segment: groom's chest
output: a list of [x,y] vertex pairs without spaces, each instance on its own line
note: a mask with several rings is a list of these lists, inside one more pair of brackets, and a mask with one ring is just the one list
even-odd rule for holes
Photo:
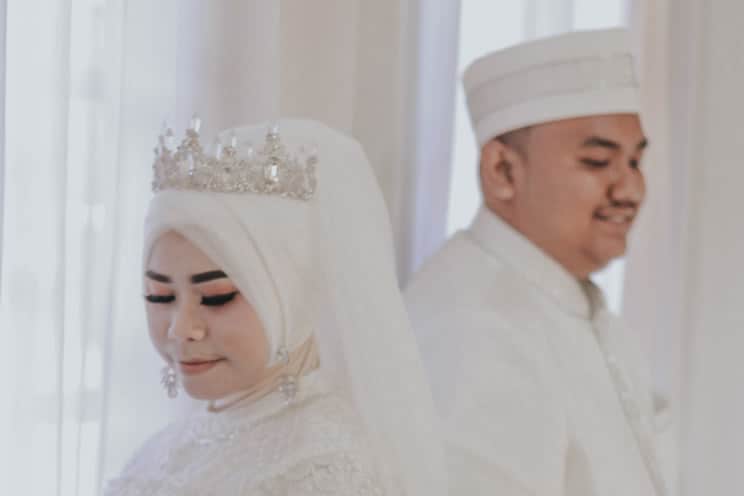
[[[548,364],[553,383],[564,403],[568,427],[568,462],[567,471],[575,477],[586,479],[584,484],[594,488],[594,494],[610,495],[619,494],[652,494],[648,477],[633,429],[628,421],[617,384],[608,366],[606,350],[601,349],[597,336],[596,324],[589,320],[569,315],[556,306],[544,305],[543,311],[533,314],[533,319],[543,319],[539,326],[544,329],[548,352],[552,363]],[[626,366],[619,357],[621,370]]]

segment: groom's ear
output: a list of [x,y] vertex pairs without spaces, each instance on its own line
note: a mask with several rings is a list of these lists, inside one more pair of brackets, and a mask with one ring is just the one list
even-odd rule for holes
[[484,144],[481,150],[480,165],[480,176],[481,186],[485,203],[490,206],[494,203],[510,202],[514,198],[515,192],[514,170],[520,158],[518,154],[496,137]]

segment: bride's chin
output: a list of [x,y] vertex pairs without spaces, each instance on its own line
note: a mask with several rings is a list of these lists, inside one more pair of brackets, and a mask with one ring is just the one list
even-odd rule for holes
[[225,396],[225,393],[217,387],[212,387],[208,384],[196,384],[195,381],[185,381],[183,387],[188,396],[196,400],[210,401],[219,399]]

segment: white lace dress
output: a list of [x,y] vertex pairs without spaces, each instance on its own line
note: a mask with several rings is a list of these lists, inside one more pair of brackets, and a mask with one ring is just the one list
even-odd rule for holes
[[303,383],[303,393],[290,407],[285,406],[277,392],[251,405],[240,406],[218,413],[200,412],[182,421],[172,424],[149,440],[130,461],[120,477],[109,482],[105,496],[248,496],[385,495],[383,485],[373,465],[367,440],[357,417],[349,405],[339,397],[326,391],[319,378],[309,376]]

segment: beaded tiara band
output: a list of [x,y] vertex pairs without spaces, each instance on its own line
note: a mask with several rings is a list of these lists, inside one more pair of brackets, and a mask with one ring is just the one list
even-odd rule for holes
[[159,137],[159,143],[154,151],[152,192],[167,190],[186,190],[219,193],[252,193],[273,195],[306,201],[313,198],[316,188],[315,166],[318,161],[316,152],[307,152],[302,146],[296,153],[291,153],[281,140],[279,130],[275,125],[268,130],[263,145],[257,150],[250,146],[238,147],[236,135],[231,136],[230,144],[216,143],[214,153],[206,153],[200,142],[200,119],[195,115],[181,142],[175,149],[173,131],[168,127]]

